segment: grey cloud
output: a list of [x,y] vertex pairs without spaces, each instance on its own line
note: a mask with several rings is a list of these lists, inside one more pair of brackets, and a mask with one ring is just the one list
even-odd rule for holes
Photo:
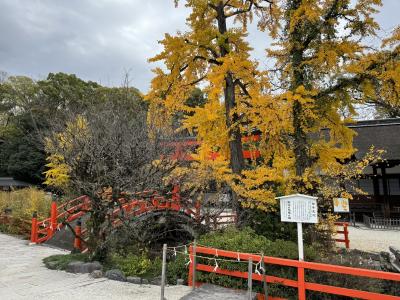
[[[151,69],[156,66],[146,61],[162,49],[157,42],[167,32],[173,33],[185,29],[185,21],[188,11],[182,4],[176,9],[172,0],[6,0],[0,0],[0,70],[4,70],[12,74],[26,75],[41,79],[50,72],[60,72],[74,73],[87,80],[99,81],[107,85],[120,85],[125,70],[131,70],[132,84],[145,92],[148,88],[152,76]],[[386,31],[398,23],[396,14],[400,9],[400,0],[385,0],[382,12],[378,17],[378,21]],[[261,65],[268,65],[264,49],[269,43],[267,34],[258,32],[251,26],[249,38],[254,49],[253,56],[260,60]]]

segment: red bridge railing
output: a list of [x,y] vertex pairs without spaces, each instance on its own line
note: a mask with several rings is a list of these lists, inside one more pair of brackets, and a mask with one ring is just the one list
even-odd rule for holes
[[[33,215],[31,229],[31,243],[42,243],[48,240],[54,235],[57,230],[61,230],[65,225],[65,222],[71,222],[78,219],[87,213],[91,207],[91,203],[88,196],[82,196],[65,203],[59,207],[54,200],[51,205],[50,218],[38,222],[36,214]],[[125,216],[138,216],[147,212],[159,210],[166,210],[181,211],[196,220],[200,220],[200,207],[197,203],[191,209],[182,204],[179,192],[179,188],[175,187],[171,194],[171,199],[159,195],[153,191],[146,191],[132,195],[132,197],[136,197],[140,199],[130,199],[132,200],[121,199],[121,207],[115,208],[112,213],[112,217],[117,217],[123,209]],[[120,225],[121,221],[119,218],[115,218],[113,225],[116,226]],[[86,234],[86,229],[79,228],[79,233],[82,237]],[[81,243],[74,243],[77,245],[81,245]],[[145,197],[149,199],[144,200]]]
[[307,290],[362,299],[387,300],[400,300],[399,296],[389,295],[355,289],[346,288],[310,282],[307,282],[305,278],[305,270],[310,270],[334,273],[339,274],[348,275],[393,281],[400,283],[400,274],[388,272],[326,264],[300,261],[259,255],[246,253],[235,252],[212,248],[197,246],[194,253],[192,245],[189,249],[190,260],[188,285],[192,285],[193,275],[195,271],[208,272],[240,278],[248,278],[248,272],[237,271],[224,269],[218,267],[197,263],[196,266],[194,257],[199,254],[204,254],[214,256],[217,252],[219,258],[223,257],[235,260],[239,259],[243,261],[247,261],[251,259],[255,262],[260,262],[262,258],[268,271],[268,265],[274,265],[297,268],[297,280],[290,279],[267,275],[262,275],[255,273],[251,274],[252,280],[262,282],[265,277],[265,282],[277,284],[298,289],[298,300],[305,300]]
[[46,241],[50,239],[54,234],[58,230],[60,230],[65,226],[63,221],[71,222],[79,218],[86,213],[86,211],[90,206],[90,200],[88,196],[81,196],[77,198],[67,202],[61,206],[57,206],[56,200],[52,202],[50,212],[50,217],[44,220],[40,221],[37,220],[37,215],[33,214],[32,220],[31,231],[31,243],[41,243]]

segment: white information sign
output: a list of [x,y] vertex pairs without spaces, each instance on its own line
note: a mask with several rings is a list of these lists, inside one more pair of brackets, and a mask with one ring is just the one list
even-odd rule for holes
[[349,200],[346,198],[334,198],[334,212],[348,213],[350,212],[349,207]]
[[304,195],[296,194],[288,196],[278,197],[280,199],[280,203],[281,221],[284,222],[318,223],[318,216],[317,197],[308,196]]
[[299,261],[304,261],[303,236],[302,223],[318,223],[318,216],[317,197],[299,194],[295,194],[286,196],[278,197],[276,198],[280,200],[280,204],[281,222],[293,222],[297,223],[298,245]]

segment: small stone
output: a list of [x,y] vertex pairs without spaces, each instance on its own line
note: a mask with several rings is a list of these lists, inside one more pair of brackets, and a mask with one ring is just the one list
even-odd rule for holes
[[102,269],[102,265],[98,262],[97,261],[93,262],[89,262],[85,263],[80,261],[72,261],[74,262],[70,262],[67,266],[66,271],[72,273],[90,273],[96,270],[100,270]]
[[130,276],[126,278],[127,282],[129,282],[135,284],[140,284],[142,283],[142,279],[140,277]]
[[113,270],[109,270],[105,273],[105,277],[112,280],[121,281],[125,282],[126,280],[126,278],[122,271],[121,271],[117,269],[111,269]]
[[73,261],[67,264],[66,271],[72,273],[83,273],[82,271],[84,263],[85,262],[79,261]]
[[142,279],[141,283],[144,284],[149,284],[149,280],[142,278]]
[[155,285],[161,285],[161,277],[156,277],[149,280],[149,282],[150,284]]
[[177,279],[177,285],[184,285],[184,280],[182,279]]
[[389,249],[391,253],[395,256],[396,260],[400,262],[400,249],[397,248],[393,246],[389,246]]
[[89,276],[93,278],[99,278],[103,277],[103,272],[100,270],[95,270],[91,272]]
[[97,261],[93,261],[95,262],[90,262],[86,263],[83,265],[84,273],[91,273],[96,270],[102,270],[102,265]]

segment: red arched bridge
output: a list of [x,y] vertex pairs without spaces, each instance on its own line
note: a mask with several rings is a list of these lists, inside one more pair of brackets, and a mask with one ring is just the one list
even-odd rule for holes
[[[151,191],[147,191],[133,194],[131,199],[119,199],[117,204],[111,214],[111,218],[114,226],[119,226],[122,222],[120,216],[123,211],[124,219],[128,219],[150,214],[155,214],[161,211],[170,211],[185,215],[197,223],[210,223],[215,227],[226,224],[233,223],[236,221],[236,215],[225,213],[211,216],[211,221],[208,217],[201,214],[201,208],[198,202],[194,203],[182,200],[179,191],[179,187],[175,186],[172,192],[165,196],[160,196],[157,192]],[[39,221],[35,214],[32,219],[31,238],[31,243],[42,243],[48,241],[66,226],[71,223],[85,216],[91,209],[91,199],[87,196],[81,196],[58,206],[56,201],[51,202],[50,217]],[[81,230],[79,227],[77,234],[84,236],[86,232],[86,229]]]
[[[189,218],[198,224],[212,225],[215,230],[218,226],[236,223],[236,215],[231,213],[220,211],[216,214],[211,214],[203,213],[199,202],[193,203],[182,200],[179,191],[179,186],[174,186],[173,191],[166,196],[162,196],[154,191],[147,191],[136,193],[129,199],[122,198],[118,200],[118,204],[111,213],[111,218],[114,226],[116,227],[120,225],[122,221],[119,216],[123,213],[125,219],[130,219],[143,216],[154,215],[163,211],[169,211],[176,212]],[[58,206],[56,201],[51,202],[50,217],[44,220],[39,221],[35,214],[32,219],[31,236],[31,243],[42,243],[48,241],[62,229],[69,224],[85,216],[91,209],[91,199],[87,196],[81,196]],[[345,244],[346,248],[350,248],[349,234],[347,229],[348,223],[344,222],[335,222],[336,226],[344,228],[336,232],[345,236],[341,239],[336,239],[337,242],[341,242]],[[85,236],[86,230],[79,227],[75,233],[81,236]],[[75,248],[81,248],[81,239],[75,239],[76,244]]]

